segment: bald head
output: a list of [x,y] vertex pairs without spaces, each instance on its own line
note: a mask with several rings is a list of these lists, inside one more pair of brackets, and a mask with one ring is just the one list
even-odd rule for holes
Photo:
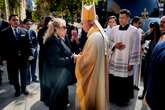
[[161,22],[163,20],[165,20],[165,16],[162,16],[161,18]]
[[163,32],[165,32],[165,16],[163,16],[162,18],[161,16],[160,25],[160,30]]

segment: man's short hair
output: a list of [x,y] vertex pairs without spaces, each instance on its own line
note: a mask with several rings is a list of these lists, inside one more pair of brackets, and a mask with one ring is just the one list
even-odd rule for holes
[[140,21],[140,17],[136,16],[132,19],[132,23],[130,24],[137,23]]
[[125,9],[121,9],[119,13],[120,14],[126,14],[129,18],[130,16],[131,15],[129,10]]
[[165,21],[165,15],[163,16],[162,16],[160,20],[163,21]]
[[23,22],[23,24],[26,24],[28,22],[32,22],[31,19],[24,19]]
[[117,20],[116,16],[109,16],[107,20],[108,21],[111,19],[115,19],[115,22]]
[[17,14],[13,14],[9,16],[9,22],[12,18],[13,17],[18,17],[18,15]]

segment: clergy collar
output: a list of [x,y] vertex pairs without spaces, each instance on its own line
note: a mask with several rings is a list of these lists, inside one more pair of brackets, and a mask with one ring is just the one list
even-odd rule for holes
[[129,24],[128,24],[124,26],[120,25],[119,27],[119,30],[127,30],[129,28]]

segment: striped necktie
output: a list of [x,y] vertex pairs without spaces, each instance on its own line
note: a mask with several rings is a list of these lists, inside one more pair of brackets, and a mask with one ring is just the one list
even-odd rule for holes
[[14,31],[16,39],[18,40],[18,33],[16,28],[15,27]]

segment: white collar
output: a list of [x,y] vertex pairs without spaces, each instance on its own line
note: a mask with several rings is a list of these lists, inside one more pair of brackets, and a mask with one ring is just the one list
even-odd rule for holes
[[15,28],[16,30],[18,29],[11,26],[11,27],[14,32]]

